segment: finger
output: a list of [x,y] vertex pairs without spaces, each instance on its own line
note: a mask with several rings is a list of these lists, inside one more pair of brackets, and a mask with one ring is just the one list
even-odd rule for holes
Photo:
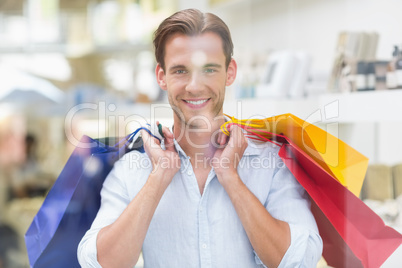
[[173,138],[167,137],[165,139],[165,146],[166,150],[173,151],[171,152],[176,152],[176,149],[174,145],[174,141]]
[[[165,138],[169,138],[173,139],[173,134],[168,127],[164,126],[162,126],[162,131],[163,135]],[[157,124],[159,125],[158,122]]]
[[219,131],[216,136],[216,137],[215,141],[217,146],[218,148],[221,144],[222,136],[223,133],[220,131]]
[[230,130],[230,138],[229,143],[231,146],[242,147],[244,144],[245,142],[247,145],[247,141],[244,136],[242,128],[236,125],[233,125]]
[[150,146],[150,140],[149,142],[150,137],[149,133],[146,131],[141,129],[140,132],[141,137],[143,141],[144,146],[145,148],[149,148]]
[[231,145],[233,145],[233,143],[236,139],[237,141],[237,132],[238,126],[236,125],[231,125],[229,129],[228,128],[229,134],[229,139],[228,143]]
[[156,125],[155,131],[157,131],[162,137],[163,138],[164,138],[163,127],[160,123],[159,121],[156,121],[155,127]]
[[217,133],[215,141],[217,143],[215,143],[217,148],[223,147],[221,146],[224,144],[225,140],[224,141],[225,137],[223,137],[227,135],[225,134],[224,134],[220,129],[218,133]]
[[237,138],[238,138],[237,142],[237,146],[241,149],[242,153],[243,154],[248,145],[248,140],[246,136],[245,135],[244,130],[240,127],[238,127],[237,131],[236,129],[237,134]]
[[222,145],[228,144],[227,143],[229,139],[229,135],[228,137],[225,133],[221,133],[220,138],[219,144]]
[[161,127],[164,138],[164,142],[166,150],[172,151],[175,152],[176,150],[174,146],[174,136],[173,134],[168,127],[164,126]]
[[147,130],[142,129],[140,132],[143,139],[144,146],[146,146],[146,148],[160,148],[160,144],[159,140],[150,135]]

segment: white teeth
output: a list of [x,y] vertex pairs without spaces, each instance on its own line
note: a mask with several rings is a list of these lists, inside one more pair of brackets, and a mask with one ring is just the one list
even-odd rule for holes
[[199,105],[206,102],[208,100],[201,100],[199,101],[185,101],[188,103],[196,105]]

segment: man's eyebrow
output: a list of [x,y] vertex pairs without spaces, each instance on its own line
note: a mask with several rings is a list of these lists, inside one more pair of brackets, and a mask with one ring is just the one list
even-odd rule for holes
[[211,67],[218,68],[222,68],[222,65],[215,63],[208,63],[204,65],[203,68],[207,68]]
[[[212,68],[210,67],[217,68],[222,68],[222,65],[221,64],[213,63],[208,63],[204,65],[203,64],[203,68]],[[169,66],[169,71],[173,71],[179,69],[186,69],[186,66],[181,64],[176,64],[178,65],[174,65],[170,67]]]
[[169,68],[170,71],[178,69],[186,69],[185,65],[179,64],[178,65],[174,65]]

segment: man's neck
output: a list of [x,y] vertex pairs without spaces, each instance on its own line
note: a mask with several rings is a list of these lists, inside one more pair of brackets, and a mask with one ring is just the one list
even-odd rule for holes
[[218,145],[217,140],[220,127],[225,121],[222,115],[218,120],[212,120],[204,125],[200,125],[196,127],[187,125],[181,121],[175,118],[174,122],[174,126],[173,133],[175,138],[183,150],[189,158],[200,160],[200,157],[204,157],[207,159],[211,159],[214,155]]

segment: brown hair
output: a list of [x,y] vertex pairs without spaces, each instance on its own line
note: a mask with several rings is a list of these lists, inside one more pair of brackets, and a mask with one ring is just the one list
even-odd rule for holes
[[231,60],[233,53],[233,45],[229,29],[225,23],[217,16],[211,13],[203,13],[196,9],[185,9],[187,10],[182,10],[175,13],[163,21],[155,32],[153,43],[154,44],[156,61],[160,64],[163,70],[165,70],[165,64],[164,60],[165,52],[165,45],[169,37],[177,33],[181,33],[186,35],[193,36],[208,32],[212,32],[217,34],[221,37],[223,44],[223,49],[226,59],[226,68],[227,68]]

